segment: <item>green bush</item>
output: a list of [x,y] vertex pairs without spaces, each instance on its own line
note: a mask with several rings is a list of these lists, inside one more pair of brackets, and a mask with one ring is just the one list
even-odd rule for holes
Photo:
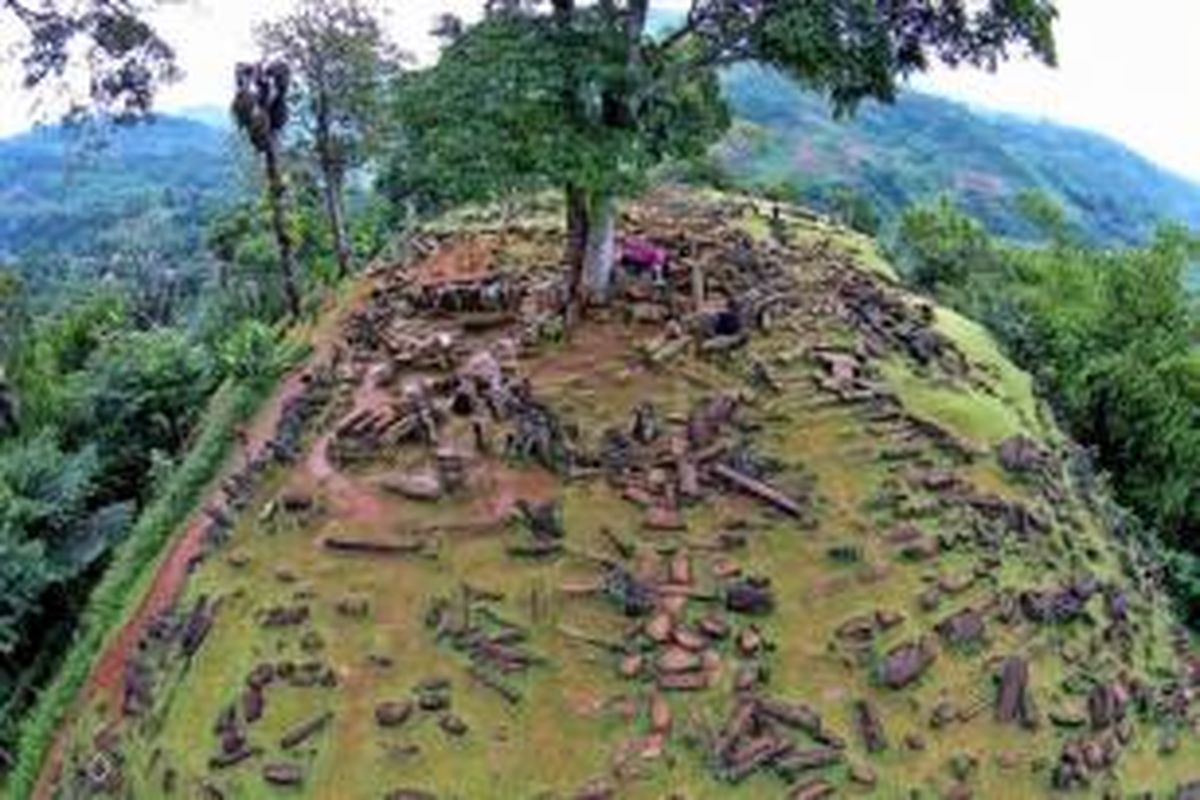
[[973,276],[994,272],[997,259],[994,243],[984,227],[956,207],[948,198],[942,197],[936,203],[915,207],[905,212],[901,220],[893,254],[898,266],[915,286],[926,291],[962,290]]
[[[1096,450],[1098,465],[1109,474],[1118,501],[1129,508],[1162,544],[1200,555],[1195,533],[1200,523],[1200,409],[1200,352],[1196,348],[1197,319],[1183,282],[1184,271],[1194,260],[1200,244],[1187,230],[1166,225],[1147,246],[1111,250],[1089,246],[1073,233],[1060,210],[1043,195],[1026,195],[1021,207],[1050,243],[1039,247],[1023,247],[991,239],[980,225],[946,201],[906,211],[899,228],[896,251],[907,276],[919,287],[935,292],[940,299],[990,326],[1017,363],[1032,373],[1072,437]],[[1200,623],[1200,568],[1178,561],[1175,585],[1192,621]]]
[[86,383],[81,389],[79,411],[67,427],[70,440],[94,442],[101,455],[103,481],[101,491],[103,498],[146,498],[153,451],[177,454],[184,449],[216,384],[211,355],[179,329],[157,328],[147,331],[125,331],[107,341],[87,361]]
[[832,215],[837,221],[851,229],[870,236],[875,236],[878,232],[881,222],[880,214],[870,197],[847,186],[837,186],[830,193],[828,204]]
[[282,367],[282,354],[278,336],[271,327],[257,320],[249,319],[241,322],[220,346],[220,363],[224,375],[239,381],[257,382],[269,379],[278,374]]
[[1193,554],[1179,551],[1173,551],[1168,554],[1168,577],[1171,589],[1186,624],[1193,629],[1200,628],[1200,558]]

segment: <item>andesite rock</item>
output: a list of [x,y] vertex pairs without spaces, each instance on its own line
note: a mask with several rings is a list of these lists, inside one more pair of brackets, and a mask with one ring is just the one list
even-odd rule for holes
[[923,638],[898,645],[886,654],[879,667],[879,680],[885,686],[892,689],[902,689],[919,679],[932,664],[936,657],[933,647]]
[[304,775],[302,768],[298,765],[289,763],[274,763],[263,766],[263,776],[267,783],[279,786],[297,786],[303,783]]

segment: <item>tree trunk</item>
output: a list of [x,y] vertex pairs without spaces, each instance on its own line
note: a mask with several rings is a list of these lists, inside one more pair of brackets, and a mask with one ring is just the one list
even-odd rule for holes
[[566,189],[566,242],[564,261],[568,269],[568,289],[572,300],[577,299],[581,290],[588,236],[588,212],[586,192],[578,186],[568,185]]
[[1,371],[0,373],[0,438],[15,434],[19,427],[19,407],[15,390],[7,384]]
[[265,155],[266,159],[272,222],[272,226],[279,250],[280,264],[289,311],[293,317],[299,317],[301,310],[301,298],[296,276],[295,259],[293,245],[286,218],[286,190],[278,159],[277,145],[273,142],[267,149]]
[[616,226],[617,206],[615,197],[609,192],[596,192],[588,197],[587,243],[583,267],[584,296],[589,304],[604,305],[609,299],[616,256]]
[[339,279],[344,278],[351,271],[351,251],[348,243],[344,217],[343,196],[344,175],[342,162],[337,156],[332,138],[330,115],[330,104],[322,72],[317,76],[321,88],[316,95],[316,150],[323,181],[324,200],[333,240],[333,244],[338,267],[337,274]]
[[649,0],[631,0],[625,22],[626,24],[625,31],[628,49],[627,56],[627,67],[632,70],[640,66],[642,61],[642,43],[649,7]]
[[272,225],[280,256],[280,264],[289,311],[293,317],[299,317],[301,310],[301,300],[297,282],[293,246],[287,225],[285,208],[286,196],[286,189],[280,168],[277,149],[278,144],[273,137],[264,152],[266,167]]
[[[583,267],[584,297],[589,304],[605,305],[610,299],[616,256],[617,201],[612,191],[594,191],[589,193],[587,200],[587,243]],[[613,128],[631,130],[636,127],[637,110],[629,87],[636,84],[635,77],[643,65],[642,42],[648,8],[648,0],[630,0],[624,24],[627,43],[626,64],[629,80],[628,86],[616,87],[603,94],[601,115],[605,125]],[[607,16],[613,17],[611,2],[601,5]]]
[[346,233],[342,193],[342,180],[336,169],[328,166],[325,170],[324,190],[326,209],[330,224],[338,270],[337,275],[340,280],[350,274],[352,256]]

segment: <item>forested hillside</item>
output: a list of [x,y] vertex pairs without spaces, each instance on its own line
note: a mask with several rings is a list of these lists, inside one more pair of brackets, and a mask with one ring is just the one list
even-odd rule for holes
[[237,200],[233,153],[227,132],[199,122],[161,115],[151,122],[96,131],[49,127],[0,141],[0,261],[15,265],[29,287],[40,293],[72,281],[95,278],[138,253],[153,252],[157,269],[193,265],[203,252],[205,228],[216,210]]
[[1025,190],[1041,190],[1056,200],[1091,241],[1110,244],[1144,242],[1160,220],[1200,223],[1200,187],[1155,165],[1119,143],[1091,132],[1015,117],[979,112],[951,101],[914,92],[903,93],[893,106],[867,101],[849,121],[835,121],[825,100],[773,70],[742,64],[724,72],[721,84],[738,123],[719,147],[719,162],[737,184],[769,187],[797,199],[831,208],[839,191],[850,189],[871,202],[884,221],[893,220],[906,206],[944,192],[996,234],[1028,239],[1038,233],[1021,215],[1015,199]]
[[[1200,222],[1200,187],[1158,167],[1122,145],[1092,133],[1011,117],[984,114],[937,97],[908,92],[892,107],[868,102],[852,120],[835,121],[826,102],[772,70],[744,64],[724,72],[722,86],[736,122],[717,149],[717,160],[734,184],[766,189],[834,211],[849,195],[869,201],[883,223],[894,219],[911,203],[945,193],[996,234],[1024,239],[1038,235],[1017,206],[1020,193],[1037,188],[1055,199],[1090,240],[1102,243],[1144,242],[1159,220]],[[158,268],[193,267],[204,254],[204,233],[215,212],[240,200],[229,129],[215,124],[219,111],[204,108],[185,117],[158,116],[153,123],[109,129],[99,136],[54,126],[0,141],[0,261],[15,265],[30,290],[43,295],[80,278],[96,278],[113,269],[128,269],[134,255],[153,251]]]

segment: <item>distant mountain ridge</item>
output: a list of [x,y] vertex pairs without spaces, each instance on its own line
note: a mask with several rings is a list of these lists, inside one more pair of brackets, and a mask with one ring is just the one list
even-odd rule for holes
[[236,197],[237,177],[227,131],[188,119],[162,115],[147,123],[106,129],[98,133],[53,126],[0,140],[0,260],[20,263],[31,280],[44,280],[47,270],[80,270],[80,259],[101,263],[132,240],[151,245],[158,251],[184,255],[203,249],[204,230],[211,212]]
[[778,72],[756,65],[740,65],[723,73],[723,89],[739,123],[719,149],[719,161],[742,185],[787,185],[805,201],[822,206],[837,187],[848,187],[870,198],[885,219],[893,219],[907,204],[946,193],[996,233],[1024,240],[1035,233],[1017,211],[1015,199],[1022,190],[1040,189],[1060,201],[1075,225],[1092,241],[1111,244],[1142,242],[1160,221],[1173,220],[1200,227],[1200,185],[1156,165],[1120,143],[1093,132],[1015,116],[976,111],[962,104],[918,92],[904,92],[893,106],[867,102],[846,122],[834,120],[825,101]]
[[[826,208],[837,189],[849,188],[870,199],[887,223],[909,204],[946,193],[998,234],[1026,240],[1036,233],[1017,211],[1015,200],[1020,191],[1039,188],[1059,200],[1076,226],[1093,242],[1117,244],[1143,241],[1161,219],[1200,226],[1200,185],[1160,168],[1123,145],[1100,135],[1049,123],[973,110],[962,104],[916,92],[904,92],[894,106],[866,103],[849,122],[834,121],[824,100],[779,73],[753,64],[725,70],[722,85],[738,122],[716,151],[719,163],[738,185],[782,188],[794,199]],[[132,240],[185,259],[203,251],[205,225],[214,210],[240,197],[228,119],[222,108],[200,107],[158,117],[150,124],[107,130],[99,144],[55,126],[0,140],[0,263],[18,263],[32,283],[92,277]]]

